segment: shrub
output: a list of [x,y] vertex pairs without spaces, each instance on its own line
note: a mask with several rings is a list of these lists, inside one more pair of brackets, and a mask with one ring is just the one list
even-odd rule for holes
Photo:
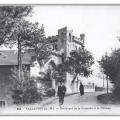
[[23,98],[23,103],[34,103],[40,100],[41,102],[42,99],[41,94],[37,92],[37,88],[29,88],[31,89],[27,89],[24,93]]
[[106,94],[107,93],[99,95],[98,94],[97,98],[100,103],[105,104],[111,104],[115,101],[114,100],[112,93]]
[[22,103],[23,96],[23,92],[24,91],[20,90],[15,89],[14,91],[13,89],[13,93],[12,97],[14,101],[14,104],[18,104]]
[[47,88],[46,95],[49,97],[55,96],[56,91],[54,90],[56,89],[50,88],[48,90]]
[[13,93],[12,97],[14,101],[15,104],[30,103],[34,103],[40,100],[41,101],[42,100],[42,96],[41,93],[38,92],[36,86],[35,87],[35,82],[32,80],[28,81],[23,84],[23,89],[16,89],[16,87],[13,91]]
[[41,92],[38,92],[36,82],[35,83],[34,78],[29,78],[29,75],[27,74],[28,72],[26,67],[24,65],[24,72],[22,71],[23,72],[21,80],[19,80],[18,69],[16,67],[12,69],[11,70],[12,74],[9,76],[11,80],[15,81],[14,82],[14,86],[12,92],[13,92],[12,97],[14,101],[15,104],[29,103],[33,103],[38,101],[40,100],[41,102],[42,98]]
[[120,100],[120,87],[116,87],[115,89],[114,87],[113,94],[115,98]]

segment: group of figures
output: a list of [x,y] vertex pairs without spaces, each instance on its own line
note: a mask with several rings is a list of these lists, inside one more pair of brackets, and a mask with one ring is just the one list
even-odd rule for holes
[[[57,94],[59,97],[59,104],[60,106],[63,105],[64,101],[65,94],[66,92],[66,88],[64,84],[62,83],[64,82],[60,82],[60,86],[59,84]],[[82,83],[80,81],[80,84],[79,89],[81,97],[83,94],[84,96],[84,87]]]

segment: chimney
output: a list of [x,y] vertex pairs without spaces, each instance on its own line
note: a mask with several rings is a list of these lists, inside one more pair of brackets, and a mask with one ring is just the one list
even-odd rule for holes
[[80,34],[80,39],[84,41],[85,37],[85,34]]

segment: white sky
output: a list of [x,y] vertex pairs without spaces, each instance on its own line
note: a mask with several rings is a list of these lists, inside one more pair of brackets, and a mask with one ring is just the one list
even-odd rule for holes
[[80,33],[84,33],[86,34],[85,41],[86,48],[91,51],[94,56],[95,60],[99,60],[103,54],[107,51],[111,51],[111,47],[112,48],[120,47],[120,43],[117,39],[117,36],[120,36],[120,6],[59,6],[40,6],[36,5],[38,6],[34,6],[33,12],[33,16],[29,19],[33,22],[39,22],[40,26],[42,24],[44,24],[46,35],[46,36],[55,35],[57,34],[57,30],[65,26],[67,26],[73,29],[73,34],[79,37]]

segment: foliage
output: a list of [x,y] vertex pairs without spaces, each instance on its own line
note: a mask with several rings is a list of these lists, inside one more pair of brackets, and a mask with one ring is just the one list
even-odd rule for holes
[[[0,45],[4,45],[11,48],[14,46],[17,46],[18,42],[19,41],[21,45],[21,48],[18,48],[19,51],[22,50],[22,55],[27,51],[28,53],[28,50],[32,53],[34,54],[32,58],[32,60],[36,60],[38,61],[40,65],[42,65],[44,60],[48,59],[50,52],[50,48],[49,50],[50,44],[49,46],[49,41],[47,40],[46,39],[44,31],[44,26],[39,27],[39,25],[36,21],[36,23],[29,22],[24,18],[31,14],[32,8],[31,6],[2,6],[4,7],[0,7]],[[30,87],[29,83],[29,79],[23,75],[22,77],[21,80],[19,80],[18,71],[16,67],[13,71],[13,74],[10,76],[11,78],[14,82],[14,91],[17,91],[19,96],[15,97],[16,95],[12,98],[18,98],[21,102],[21,93],[22,95],[22,99],[24,103],[24,96],[25,97],[31,97],[28,99],[34,99],[33,96],[36,93],[36,98],[37,96],[37,92],[35,89],[31,88],[28,87]],[[36,92],[34,94],[33,95],[32,91]],[[25,95],[27,92],[29,96]],[[27,101],[25,99],[25,102],[27,102]],[[31,100],[28,102],[32,102]],[[17,92],[13,93],[16,94],[16,93]],[[22,73],[23,74],[23,70]],[[19,94],[20,92],[20,96]]]
[[55,61],[51,61],[50,63],[54,70],[54,71],[58,72],[62,79],[63,78],[65,77],[65,72],[67,72],[71,74],[75,75],[72,81],[73,84],[78,74],[82,76],[87,77],[92,73],[91,68],[92,64],[94,63],[93,58],[93,57],[90,52],[85,49],[80,49],[76,51],[71,51],[70,53],[70,57],[65,58],[63,54],[62,58],[63,56],[63,62],[60,64],[57,65],[53,62]]
[[[51,77],[51,70],[49,69],[48,68],[46,72],[39,72],[39,73],[41,76],[40,80],[41,79],[43,81],[51,81],[52,80]],[[38,76],[38,78],[39,78],[39,77]]]
[[87,77],[92,73],[91,68],[92,64],[94,63],[93,58],[93,57],[90,52],[85,49],[80,49],[77,51],[71,51],[70,56],[65,63],[67,67],[69,73],[74,74],[75,74],[75,76],[72,81],[73,84],[74,82],[74,81],[76,78],[78,74],[82,76]]
[[[34,103],[38,101],[41,101],[42,100],[41,93],[38,93],[37,89],[34,85],[34,87],[28,86],[30,87],[25,88],[27,89],[22,90],[18,89],[14,89],[13,92],[12,98],[13,98],[15,104],[28,103]],[[32,81],[28,81],[27,84],[28,84]]]
[[110,104],[108,105],[112,104],[116,104],[118,102],[114,97],[112,93],[106,94],[107,93],[99,95],[98,94],[97,98],[100,103],[105,104]]
[[42,100],[41,93],[38,93],[37,88],[35,86],[34,88],[30,88],[25,91],[23,97],[23,103],[34,103]]
[[27,103],[31,103],[36,102],[43,99],[42,98],[41,92],[40,94],[37,90],[36,81],[35,83],[34,79],[30,79],[29,76],[28,77],[26,73],[28,72],[26,68],[25,67],[24,65],[24,72],[21,74],[23,74],[22,79],[20,82],[18,76],[18,71],[17,67],[13,68],[11,71],[12,73],[9,77],[10,79],[14,81],[14,83],[12,91],[13,92],[12,97],[14,101],[15,104]]
[[66,65],[63,63],[61,63],[57,65],[55,63],[52,59],[49,64],[52,66],[52,71],[53,69],[52,73],[52,77],[57,80],[56,81],[56,82],[65,81],[65,73],[67,70],[66,69]]
[[51,88],[49,88],[48,90],[47,88],[46,95],[49,97],[55,96],[55,91],[56,93],[55,89]]
[[23,97],[23,91],[21,90],[16,90],[18,89],[14,90],[13,89],[13,93],[12,97],[14,101],[14,104],[18,104],[22,103]]
[[117,50],[113,50],[111,54],[109,55],[105,54],[107,55],[102,56],[102,58],[99,62],[100,65],[103,70],[104,74],[108,76],[109,76],[110,81],[116,85],[120,86],[120,85],[118,81],[120,70],[120,50],[119,49]]
[[12,32],[16,26],[19,21],[25,17],[29,15],[30,15],[31,11],[32,11],[32,7],[30,6],[0,6],[0,45],[4,44],[6,40],[7,37],[11,35]]
[[30,77],[29,74],[29,70],[27,70],[27,67],[23,65],[22,68],[23,72],[22,70],[22,77],[20,81],[19,78],[19,74],[18,76],[19,72],[18,74],[18,69],[15,65],[15,67],[11,69],[11,74],[9,74],[8,78],[9,76],[9,80],[10,79],[13,81],[14,85],[14,89],[20,89],[21,90],[22,89],[23,91],[23,84],[27,84],[25,83],[28,82],[30,78],[28,77]]
[[20,41],[22,49],[22,53],[26,52],[25,51],[25,49],[31,49],[34,54],[33,59],[34,60],[36,60],[37,59],[40,65],[42,65],[44,60],[48,59],[49,55],[51,51],[49,43],[50,43],[49,40],[46,39],[44,31],[44,27],[42,24],[40,28],[38,22],[34,23],[30,22],[25,19],[28,15],[30,15],[32,11],[32,7],[30,6],[1,6],[0,9],[0,45],[4,45],[8,47],[12,48],[12,47],[17,45],[18,41]]
[[120,89],[120,49],[116,49],[112,51],[111,54],[108,55],[107,53],[106,55],[102,56],[102,58],[99,62],[100,65],[104,74],[109,77],[109,80],[112,81],[110,82],[114,84],[114,90],[113,92],[115,96],[120,97],[120,91],[119,93]]
[[35,53],[34,54],[33,56],[35,61],[37,59],[39,64],[42,65],[42,62],[40,62],[44,59],[47,59],[50,54],[49,41],[47,41],[44,33],[44,29],[43,24],[40,28],[39,25],[37,22],[33,24],[33,23],[30,22],[25,20],[21,20],[21,21],[18,22],[20,23],[16,23],[15,26],[15,27],[11,34],[8,36],[7,37],[5,41],[5,45],[10,46],[8,47],[13,47],[14,45],[18,43],[18,39],[20,41],[21,45],[22,52],[24,53],[26,49],[32,49],[30,50]]

